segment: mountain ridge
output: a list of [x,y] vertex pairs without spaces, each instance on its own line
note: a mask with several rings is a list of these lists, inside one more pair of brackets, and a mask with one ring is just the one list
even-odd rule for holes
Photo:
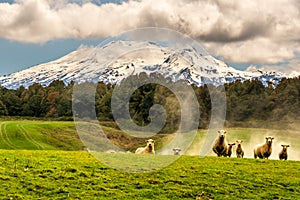
[[[117,84],[129,76],[143,72],[148,74],[153,73],[158,73],[167,78],[171,78],[172,81],[185,80],[192,84],[199,86],[206,84],[220,85],[238,80],[244,81],[251,79],[258,79],[265,85],[271,84],[277,85],[285,75],[277,72],[266,72],[261,70],[243,71],[235,69],[224,62],[215,58],[209,54],[205,55],[192,47],[180,47],[176,49],[169,48],[153,42],[141,42],[113,41],[101,47],[91,47],[81,46],[76,50],[56,60],[34,66],[24,70],[0,77],[0,85],[10,89],[15,89],[21,86],[28,87],[36,82],[46,86],[55,80],[62,80],[67,84],[73,81],[81,83],[86,81],[93,82],[103,81],[105,83]],[[117,54],[119,52],[127,52],[114,59],[113,53]]]

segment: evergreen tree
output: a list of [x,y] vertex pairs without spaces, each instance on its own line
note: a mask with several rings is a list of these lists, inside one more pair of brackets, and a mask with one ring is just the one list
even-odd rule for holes
[[0,100],[0,116],[7,116],[8,114],[8,112],[5,104]]

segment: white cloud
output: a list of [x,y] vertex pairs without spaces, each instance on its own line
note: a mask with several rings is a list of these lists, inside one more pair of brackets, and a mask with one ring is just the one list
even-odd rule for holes
[[284,60],[294,58],[295,44],[290,43],[286,42],[274,41],[268,38],[254,38],[256,39],[251,39],[243,41],[225,44],[221,45],[217,43],[211,44],[207,44],[208,48],[212,49],[218,54],[225,60],[229,60],[233,62],[249,62],[249,61],[257,63],[268,63],[272,64],[280,62]]
[[209,50],[219,55],[227,61],[236,62],[250,62],[272,64],[291,59],[297,59],[294,54],[299,50],[300,36],[300,3],[296,0],[230,0],[205,0],[201,1],[191,0],[148,0],[130,1],[117,4],[112,3],[99,5],[94,4],[87,0],[17,0],[15,4],[0,3],[0,37],[15,41],[33,43],[40,43],[59,38],[91,38],[104,37],[117,34],[124,31],[136,28],[154,26],[175,29],[201,41]]

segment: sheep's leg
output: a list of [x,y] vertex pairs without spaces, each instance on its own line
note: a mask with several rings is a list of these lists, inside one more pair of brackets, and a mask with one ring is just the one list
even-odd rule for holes
[[218,153],[215,148],[213,148],[213,152],[218,155]]

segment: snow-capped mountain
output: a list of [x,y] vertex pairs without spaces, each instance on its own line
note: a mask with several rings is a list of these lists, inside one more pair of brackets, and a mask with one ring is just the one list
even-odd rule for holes
[[[256,69],[252,71],[241,71],[229,66],[225,63],[209,55],[203,53],[192,47],[176,48],[175,50],[152,42],[143,42],[113,41],[102,47],[81,47],[67,55],[63,57],[53,61],[35,66],[22,71],[5,76],[0,77],[0,84],[5,87],[15,89],[22,85],[26,87],[38,82],[43,85],[47,85],[56,80],[61,80],[68,84],[72,81],[78,82],[93,81],[102,81],[108,83],[118,84],[123,79],[133,74],[144,72],[148,74],[153,73],[158,73],[175,81],[182,79],[199,86],[208,83],[218,85],[239,80],[257,79],[261,81],[266,85],[271,82],[275,85],[281,80],[284,75],[276,72],[266,72]],[[119,51],[122,55],[116,58],[113,58]]]

